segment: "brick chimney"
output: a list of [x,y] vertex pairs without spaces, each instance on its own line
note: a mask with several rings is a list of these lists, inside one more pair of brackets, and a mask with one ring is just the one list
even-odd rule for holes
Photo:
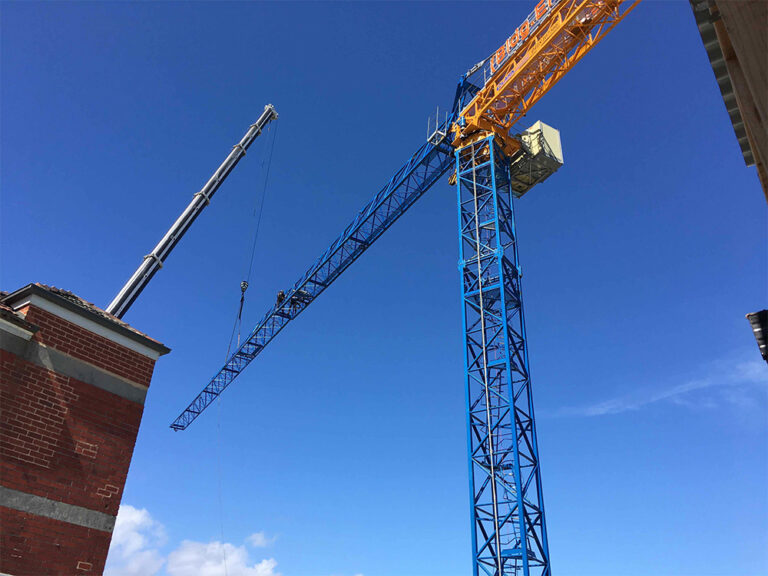
[[49,575],[102,574],[155,362],[170,349],[68,291],[33,283],[14,293],[0,295],[0,574]]

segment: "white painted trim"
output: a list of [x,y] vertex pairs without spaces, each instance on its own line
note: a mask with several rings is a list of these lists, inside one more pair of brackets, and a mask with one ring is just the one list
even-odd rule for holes
[[56,304],[35,294],[32,294],[22,302],[14,304],[14,309],[22,308],[28,305],[34,306],[51,313],[82,328],[112,341],[122,346],[138,353],[155,361],[160,357],[160,353],[146,346],[112,330],[73,311]]
[[0,318],[0,330],[4,331],[19,337],[27,341],[31,340],[34,332],[25,329],[2,318]]

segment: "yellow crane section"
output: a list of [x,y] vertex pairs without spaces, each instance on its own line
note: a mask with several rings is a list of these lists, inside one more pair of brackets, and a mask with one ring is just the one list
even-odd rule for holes
[[510,130],[530,109],[547,92],[589,51],[638,4],[640,0],[541,0],[531,14],[490,58],[483,62],[490,75],[476,95],[464,108],[452,129],[454,147],[464,146],[492,132],[502,140],[506,153],[511,157],[520,147],[520,143],[510,135]]

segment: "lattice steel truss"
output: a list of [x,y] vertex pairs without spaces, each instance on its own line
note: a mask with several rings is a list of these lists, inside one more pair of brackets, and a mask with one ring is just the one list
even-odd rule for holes
[[460,264],[466,353],[465,360],[470,492],[471,497],[473,575],[550,576],[550,567],[528,362],[517,241],[512,200],[510,163],[493,135],[456,151],[457,185],[460,243]]
[[[237,350],[184,411],[171,423],[171,428],[178,431],[186,429],[264,349],[286,325],[293,320],[305,309],[384,232],[435,183],[453,166],[454,150],[446,141],[445,136],[456,115],[452,114],[443,125],[439,125],[434,134],[441,136],[423,144],[395,174],[371,201],[363,208],[345,230],[293,287],[285,292],[285,299],[268,311]],[[457,95],[457,102],[461,95],[460,90]]]

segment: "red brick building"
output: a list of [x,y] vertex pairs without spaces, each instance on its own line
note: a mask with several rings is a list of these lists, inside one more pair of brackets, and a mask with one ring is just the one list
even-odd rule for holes
[[155,362],[168,348],[71,293],[39,284],[31,284],[15,292],[0,295],[0,574],[26,575],[81,574],[102,574]]

